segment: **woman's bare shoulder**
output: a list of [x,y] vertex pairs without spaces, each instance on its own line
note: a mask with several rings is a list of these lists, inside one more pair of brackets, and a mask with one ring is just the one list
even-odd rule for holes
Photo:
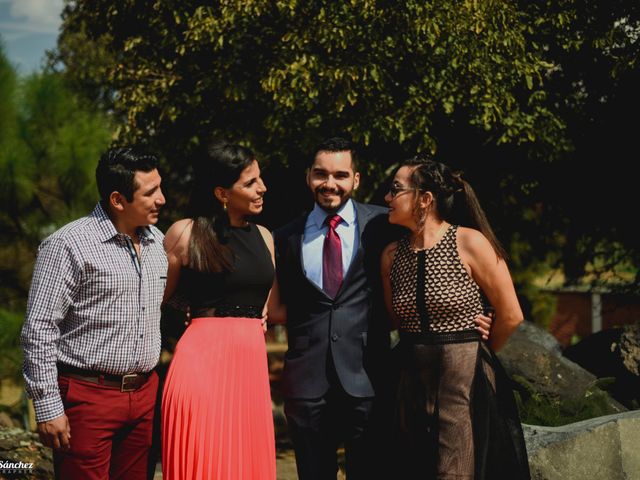
[[398,241],[394,241],[389,244],[383,249],[383,256],[389,256],[393,257],[397,248],[398,244]]
[[272,237],[271,231],[266,227],[262,225],[256,224],[255,224],[258,229],[263,236],[268,237]]
[[165,235],[164,241],[165,251],[169,252],[176,251],[184,251],[188,246],[190,238],[192,223],[193,225],[193,219],[189,218],[185,218],[177,221],[169,227]]
[[390,266],[394,259],[396,250],[399,242],[395,241],[387,245],[383,250],[381,257],[382,266],[386,267]]
[[497,260],[498,257],[492,245],[483,233],[476,229],[465,227],[458,227],[457,240],[461,256],[470,260],[474,259],[491,260]]
[[464,248],[472,251],[478,249],[482,249],[487,247],[491,248],[491,245],[483,233],[476,229],[472,228],[459,226],[457,230],[457,237],[459,245]]
[[271,253],[273,253],[274,247],[274,243],[272,233],[265,227],[261,225],[257,224],[256,225],[256,226],[262,236],[264,241],[268,248]]

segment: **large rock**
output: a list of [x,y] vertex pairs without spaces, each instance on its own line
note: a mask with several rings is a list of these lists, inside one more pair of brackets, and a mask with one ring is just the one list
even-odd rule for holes
[[559,427],[547,427],[523,425],[529,458],[529,463],[533,480],[623,480],[640,479],[640,456],[637,451],[640,440],[640,412],[632,411],[587,420]]
[[[18,428],[4,428],[0,427],[0,464],[5,467],[0,469],[0,478],[23,479],[37,479],[48,480],[54,478],[52,458],[52,453],[51,449],[44,447],[39,441],[37,435]],[[32,468],[10,468],[21,462],[23,464],[31,464]]]
[[[524,383],[535,392],[546,397],[562,400],[574,400],[589,396],[589,391],[597,387],[597,378],[593,375],[575,363],[563,357],[559,344],[552,335],[533,324],[529,322],[523,322],[498,355],[500,360],[511,377],[520,383]],[[615,413],[626,411],[625,407],[610,397],[606,396],[609,408],[608,412]]]
[[614,398],[630,409],[640,408],[640,325],[636,324],[618,328],[606,329],[591,335],[574,345],[566,349],[563,353],[565,357],[575,362],[599,378],[609,378],[614,380],[608,389]]

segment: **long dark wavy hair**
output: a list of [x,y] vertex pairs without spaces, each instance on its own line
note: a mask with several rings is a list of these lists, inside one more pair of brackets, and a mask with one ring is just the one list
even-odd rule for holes
[[229,219],[220,201],[214,196],[215,187],[229,188],[238,180],[243,170],[249,166],[255,159],[253,152],[247,148],[239,145],[225,142],[217,142],[209,145],[194,169],[195,177],[195,183],[190,202],[190,216],[193,220],[189,245],[188,265],[191,269],[202,272],[213,272],[230,271],[233,266],[233,254],[227,245],[230,229]]
[[440,217],[450,223],[474,228],[481,231],[491,244],[499,258],[506,259],[507,253],[495,235],[471,185],[463,178],[461,172],[454,172],[446,165],[423,155],[418,155],[402,162],[401,166],[406,166],[414,168],[410,177],[411,186],[423,193],[428,191],[432,193],[435,199],[435,208]]

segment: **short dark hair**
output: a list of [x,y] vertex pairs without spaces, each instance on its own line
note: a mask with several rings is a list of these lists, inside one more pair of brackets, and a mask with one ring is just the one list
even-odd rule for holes
[[327,152],[334,153],[338,152],[349,151],[351,155],[352,165],[353,172],[358,172],[358,161],[356,148],[354,143],[342,137],[332,137],[321,142],[315,149],[311,161],[312,165],[319,152]]
[[149,172],[158,168],[158,158],[154,155],[136,146],[123,146],[108,149],[101,157],[96,170],[96,181],[99,193],[102,201],[107,203],[112,192],[116,191],[123,195],[129,202],[133,201],[133,197],[134,191],[139,187],[135,183],[134,178],[136,171]]

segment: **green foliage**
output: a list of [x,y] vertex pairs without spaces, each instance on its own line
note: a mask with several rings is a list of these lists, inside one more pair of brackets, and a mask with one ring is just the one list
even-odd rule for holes
[[570,399],[551,398],[536,392],[533,386],[524,378],[514,375],[513,379],[521,386],[514,392],[521,420],[525,424],[548,426],[559,426],[601,416],[617,413],[610,404],[610,398],[598,385],[594,385],[586,390],[581,397]]
[[0,380],[7,379],[17,380],[21,378],[22,364],[22,355],[19,342],[20,334],[24,315],[20,312],[15,312],[9,311],[0,307]]
[[549,265],[554,264],[554,256],[558,256],[553,250],[540,259],[539,254],[533,251],[532,243],[517,233],[513,235],[509,248],[512,276],[516,289],[520,296],[520,302],[525,318],[534,321],[538,325],[546,329],[550,326],[552,317],[555,312],[557,301],[557,296],[544,290],[548,285],[550,273]]
[[632,154],[637,150],[635,122],[628,120],[636,116],[640,103],[637,82],[640,66],[640,3],[630,0],[618,0],[611,2],[586,2],[574,0],[550,1],[522,2],[524,8],[536,21],[537,31],[534,39],[547,53],[548,60],[557,66],[551,71],[546,83],[549,100],[558,106],[558,111],[566,126],[566,134],[572,143],[570,150],[520,177],[529,177],[530,194],[536,201],[537,234],[532,245],[537,252],[556,249],[555,267],[562,268],[567,284],[588,283],[594,280],[608,280],[612,270],[621,265],[632,265],[632,276],[625,281],[640,292],[640,256],[634,222],[630,220],[630,206],[635,204],[635,179],[627,173]]
[[[51,55],[51,67],[63,69],[72,86],[118,117],[118,140],[147,142],[167,159],[163,172],[170,193],[169,209],[184,206],[191,161],[210,136],[229,138],[250,145],[271,169],[276,189],[286,185],[289,195],[268,195],[266,213],[275,227],[300,211],[306,204],[287,200],[304,196],[303,188],[292,187],[301,181],[309,150],[321,139],[345,133],[362,145],[364,181],[359,193],[362,199],[381,202],[379,186],[401,158],[425,150],[467,173],[505,244],[528,243],[528,251],[520,253],[522,266],[532,272],[547,264],[563,270],[568,283],[580,281],[602,246],[605,257],[629,264],[639,286],[640,255],[632,226],[620,205],[633,203],[631,176],[621,175],[628,152],[635,150],[631,119],[640,107],[637,83],[639,47],[640,3],[624,0],[608,3],[573,0],[427,2],[415,0],[399,2],[300,2],[296,0],[222,0],[214,2],[175,1],[67,1],[57,51]],[[584,201],[598,191],[598,200]]]
[[[563,124],[547,103],[542,83],[551,65],[527,38],[532,27],[516,2],[374,2],[222,1],[204,7],[196,2],[154,2],[152,7],[132,0],[67,3],[56,61],[60,61],[73,81],[96,98],[105,99],[104,89],[113,88],[112,105],[126,120],[120,132],[121,138],[151,140],[164,150],[170,142],[185,151],[211,134],[243,138],[260,151],[282,162],[290,161],[290,151],[307,152],[314,141],[340,130],[363,144],[405,145],[409,149],[436,151],[438,143],[434,122],[460,111],[465,123],[486,133],[488,140],[497,144],[529,142],[561,143]],[[89,51],[108,51],[98,63]],[[392,159],[375,156],[382,165]]]
[[0,145],[3,151],[6,147],[6,143],[15,127],[13,120],[15,117],[15,106],[12,101],[12,97],[15,91],[16,85],[16,74],[5,55],[1,37],[0,38],[0,103],[3,107],[0,111]]
[[89,211],[97,199],[94,176],[95,166],[100,154],[111,141],[111,126],[105,115],[90,108],[65,85],[63,77],[57,73],[35,74],[19,80],[0,49],[0,101],[3,107],[0,112],[0,180],[0,201],[4,207],[0,212],[0,270],[4,276],[0,291],[0,302],[7,311],[23,314],[31,272],[37,246],[44,237],[68,221]]

